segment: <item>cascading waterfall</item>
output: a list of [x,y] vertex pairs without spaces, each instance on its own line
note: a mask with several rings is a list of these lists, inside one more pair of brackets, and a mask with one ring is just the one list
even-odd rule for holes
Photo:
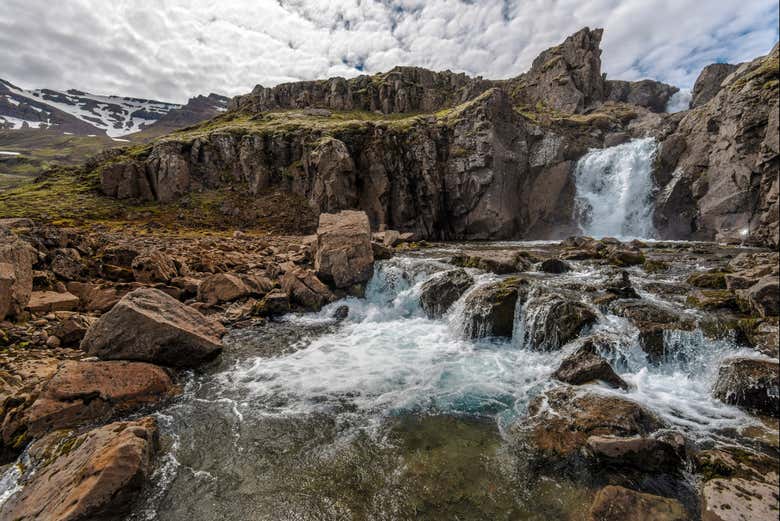
[[652,138],[643,138],[604,149],[592,150],[578,161],[575,172],[575,219],[584,234],[596,237],[643,238],[653,238],[654,232],[652,221],[653,211],[653,191],[652,166],[657,147],[656,141]]

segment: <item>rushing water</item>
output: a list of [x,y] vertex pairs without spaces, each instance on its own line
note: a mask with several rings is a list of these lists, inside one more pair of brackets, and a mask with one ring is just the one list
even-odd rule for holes
[[575,171],[575,218],[584,234],[597,237],[644,238],[651,238],[655,235],[652,221],[653,209],[653,188],[652,167],[657,145],[653,137],[633,140],[623,144],[603,149],[592,150],[578,161]]
[[[575,342],[558,351],[542,352],[522,339],[546,321],[544,306],[518,305],[515,315],[515,338],[467,340],[468,294],[501,277],[470,269],[476,284],[440,319],[428,319],[418,305],[422,283],[453,267],[445,262],[451,251],[444,249],[378,262],[365,299],[349,298],[332,304],[315,314],[290,314],[281,320],[230,332],[222,358],[201,372],[184,375],[185,394],[156,414],[162,430],[163,451],[151,484],[129,519],[136,521],[244,520],[567,519],[584,519],[596,484],[563,476],[539,477],[524,470],[524,457],[516,455],[509,426],[523,419],[529,400],[556,384],[550,377],[562,359],[576,348]],[[610,340],[613,347],[603,353],[631,387],[626,392],[595,384],[585,386],[592,392],[614,394],[642,403],[696,443],[732,442],[733,433],[756,422],[746,414],[711,397],[711,388],[720,360],[739,351],[729,339],[711,340],[698,331],[671,333],[668,342],[676,348],[661,363],[649,363],[637,341],[638,332],[626,319],[603,313],[591,332]],[[574,271],[563,275],[527,274],[533,286],[585,297],[570,288],[585,284],[602,286],[610,270],[576,261]],[[637,269],[631,275],[642,296],[682,313],[696,313],[677,302],[646,289],[659,282],[674,284],[683,274],[648,275]],[[341,323],[330,318],[335,307],[349,305],[349,317]],[[10,491],[17,477],[7,472],[4,487]]]

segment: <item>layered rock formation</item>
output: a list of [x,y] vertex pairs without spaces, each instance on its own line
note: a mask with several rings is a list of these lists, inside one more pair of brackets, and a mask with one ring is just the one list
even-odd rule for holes
[[[780,87],[780,74],[778,70],[779,51],[776,45],[769,55],[742,65],[724,81],[712,99],[686,113],[674,130],[661,140],[655,177],[662,188],[657,201],[655,217],[657,227],[663,237],[684,239],[693,237],[726,241],[748,241],[776,247],[778,243],[778,205],[780,157],[780,138],[778,134],[778,94]],[[699,84],[707,83],[711,71],[705,70]]]

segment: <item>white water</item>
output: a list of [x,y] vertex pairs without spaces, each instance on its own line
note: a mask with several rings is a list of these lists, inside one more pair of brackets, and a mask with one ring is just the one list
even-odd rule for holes
[[689,89],[683,88],[670,97],[665,110],[668,113],[672,113],[689,110],[692,99],[692,91]]
[[657,144],[653,137],[635,140],[609,148],[592,150],[578,161],[575,171],[575,218],[584,234],[596,237],[641,238],[653,238],[654,232],[652,221],[653,209],[652,195],[654,187],[652,176],[652,166],[656,151]]
[[[237,405],[242,414],[303,414],[338,410],[348,404],[349,410],[378,416],[413,411],[425,411],[495,417],[502,426],[523,414],[530,399],[556,383],[550,377],[563,358],[577,347],[574,342],[559,351],[542,352],[508,339],[466,340],[462,332],[468,311],[463,304],[468,291],[441,320],[427,319],[418,305],[421,283],[448,266],[440,262],[424,259],[398,258],[378,264],[377,272],[370,284],[366,300],[350,298],[330,305],[317,315],[291,315],[286,319],[302,326],[328,322],[334,307],[346,304],[351,308],[348,319],[334,330],[307,341],[292,353],[272,358],[258,357],[238,363],[233,369],[220,375],[225,389],[242,388],[246,399]],[[627,320],[611,315],[602,315],[594,330],[613,339],[615,349],[608,355],[618,373],[632,385],[629,391],[616,391],[597,384],[587,386],[591,391],[620,394],[648,407],[672,424],[696,437],[706,437],[723,428],[742,428],[752,421],[737,408],[723,404],[710,396],[717,368],[724,357],[736,354],[732,343],[710,341],[699,333],[677,334],[680,355],[657,365],[649,364],[638,343],[638,332]],[[541,326],[542,315],[526,317],[524,307],[517,307],[515,331]],[[600,278],[589,269],[558,276],[558,282]],[[496,280],[497,276],[474,272],[476,286]]]

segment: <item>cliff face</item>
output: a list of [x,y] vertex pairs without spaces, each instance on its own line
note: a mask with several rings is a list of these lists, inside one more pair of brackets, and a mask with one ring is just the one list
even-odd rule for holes
[[780,84],[778,46],[768,55],[742,65],[727,78],[712,99],[686,113],[677,126],[662,142],[659,149],[657,173],[663,187],[657,202],[656,224],[663,236],[674,238],[695,237],[722,240],[744,240],[776,247],[778,243],[778,171],[780,167],[780,148],[778,144],[778,88]]
[[113,197],[171,202],[193,190],[228,187],[258,195],[276,190],[304,197],[316,213],[356,208],[366,211],[375,229],[383,225],[431,239],[466,239],[552,238],[578,231],[573,224],[574,183],[572,177],[575,163],[589,148],[609,146],[633,137],[653,136],[661,142],[654,174],[659,188],[656,221],[661,237],[738,239],[745,228],[751,240],[777,244],[777,155],[777,53],[741,67],[709,102],[695,110],[671,115],[660,113],[677,88],[648,80],[629,82],[606,80],[600,71],[600,31],[586,28],[541,54],[527,73],[510,80],[493,81],[405,66],[377,76],[285,84],[269,89],[258,86],[252,93],[232,99],[228,113],[194,127],[162,137],[150,145],[107,155],[89,166],[100,174],[103,192]]

